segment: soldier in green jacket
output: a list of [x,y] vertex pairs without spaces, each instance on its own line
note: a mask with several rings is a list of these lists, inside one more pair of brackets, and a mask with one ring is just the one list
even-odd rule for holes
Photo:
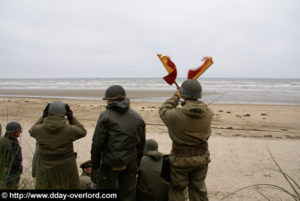
[[[188,186],[189,200],[192,201],[204,201],[208,200],[206,188],[205,184],[205,180],[210,160],[210,156],[207,142],[211,133],[211,125],[213,114],[206,104],[198,99],[201,98],[202,90],[200,83],[196,80],[188,79],[182,83],[180,90],[179,90],[161,106],[159,113],[162,120],[168,128],[169,135],[172,141],[172,148],[170,156],[171,172],[171,185],[169,193],[169,200],[176,201],[184,200],[184,189]],[[180,98],[185,99],[181,107],[177,107]]]
[[68,105],[62,102],[57,101],[47,105],[43,113],[43,116],[39,119],[37,123],[33,125],[29,132],[32,137],[35,138],[39,148],[38,152],[36,174],[36,189],[79,189],[80,187],[77,165],[73,148],[73,141],[81,138],[85,136],[87,131],[86,130],[73,115],[72,111]]
[[137,201],[168,201],[169,182],[166,181],[160,176],[162,167],[162,163],[163,155],[158,152],[158,143],[152,139],[147,139],[145,147],[145,152],[143,157],[138,171],[137,190]]
[[19,144],[18,138],[19,138],[22,132],[22,128],[20,123],[16,122],[9,122],[6,127],[6,131],[5,135],[1,138],[0,143],[0,188],[17,189],[20,181],[20,175],[21,175],[23,171],[22,160],[23,160],[21,147]]
[[93,165],[92,176],[92,181],[97,183],[99,189],[116,189],[118,183],[120,194],[120,200],[129,201],[134,201],[136,198],[136,172],[143,154],[145,139],[145,123],[141,116],[131,109],[129,100],[126,96],[125,89],[119,85],[114,85],[109,87],[106,91],[104,100],[107,100],[106,110],[100,114],[93,136],[91,152],[91,160]]

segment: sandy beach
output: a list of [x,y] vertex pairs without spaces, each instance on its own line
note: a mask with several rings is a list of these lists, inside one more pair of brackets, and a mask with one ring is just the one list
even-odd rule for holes
[[[23,97],[54,97],[52,96],[59,97],[75,97],[83,99],[100,99],[100,98],[105,96],[105,90],[99,89],[80,90],[76,89],[46,89],[48,90],[40,89],[0,89],[0,95],[2,96],[6,96],[10,97],[14,96]],[[127,96],[134,99],[139,98],[160,97],[168,96],[172,95],[173,91],[167,90],[146,90],[148,91],[142,90],[130,90],[128,91],[127,92]]]
[[[288,184],[280,173],[276,171],[276,167],[267,150],[268,147],[279,164],[284,171],[300,184],[300,106],[287,105],[217,104],[211,104],[210,107],[214,112],[213,129],[209,144],[212,162],[210,163],[206,182],[210,200],[218,200],[224,196],[234,191],[246,186],[256,184],[274,184],[285,188],[291,190]],[[20,140],[24,159],[23,164],[25,168],[22,177],[22,181],[28,185],[28,182],[32,181],[31,174],[31,162],[35,144],[34,139],[30,137],[28,130],[42,114],[43,109],[47,104],[56,99],[46,98],[2,97],[0,100],[0,122],[4,129],[8,121],[19,121],[23,127],[23,132]],[[79,164],[90,158],[91,141],[96,123],[100,113],[105,110],[106,102],[94,100],[82,100],[60,99],[69,104],[74,114],[85,127],[88,133],[86,137],[75,142],[73,147],[78,154],[77,162]],[[154,138],[159,142],[159,151],[166,154],[171,150],[171,142],[166,129],[159,117],[158,112],[161,102],[139,102],[131,101],[131,107],[139,113],[144,119],[147,125],[146,139]],[[236,201],[241,200],[265,200],[255,189],[242,191],[227,199]],[[159,97],[162,93],[166,96],[173,93],[169,92],[148,92],[140,93],[136,91],[127,92],[132,97],[156,96]],[[284,201],[288,197],[279,193],[275,190],[269,190],[265,192],[271,196],[280,195]],[[52,90],[46,92],[40,91],[50,96],[58,91]],[[26,91],[18,93],[21,96],[27,96]]]

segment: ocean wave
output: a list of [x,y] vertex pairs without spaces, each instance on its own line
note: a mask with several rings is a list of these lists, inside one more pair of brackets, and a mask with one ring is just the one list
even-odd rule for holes
[[[294,104],[300,104],[300,79],[241,79],[233,78],[235,79],[223,78],[201,78],[200,82],[201,82],[203,90],[207,95],[207,97],[211,100],[218,98],[211,94],[218,94],[225,95],[217,102],[245,102],[243,103],[256,102]],[[168,85],[162,78],[67,78],[51,79],[0,79],[0,89],[4,90],[17,89],[48,90],[60,90],[58,89],[70,90],[74,89],[79,90],[105,90],[110,86],[116,84],[122,85],[127,90],[176,90],[175,86]],[[183,78],[179,78],[177,79],[179,86],[185,79]]]

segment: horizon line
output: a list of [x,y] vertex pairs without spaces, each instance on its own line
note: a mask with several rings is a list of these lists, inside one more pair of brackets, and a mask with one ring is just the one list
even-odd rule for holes
[[[4,80],[7,79],[7,80],[12,79],[147,79],[151,78],[158,79],[163,79],[163,77],[12,77],[6,78],[0,77],[0,79]],[[300,79],[300,77],[201,77],[197,79],[200,79],[202,78],[207,79]],[[186,79],[188,78],[182,77],[177,77],[177,79]]]

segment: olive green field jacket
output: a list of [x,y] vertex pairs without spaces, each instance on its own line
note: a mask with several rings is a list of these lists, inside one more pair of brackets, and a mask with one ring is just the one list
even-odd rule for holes
[[71,123],[68,123],[65,117],[59,116],[49,116],[45,118],[40,118],[36,124],[32,126],[29,132],[32,137],[35,138],[39,148],[38,151],[37,164],[36,171],[37,182],[36,188],[43,189],[79,189],[79,178],[76,160],[74,155],[73,142],[85,136],[87,132],[83,125],[74,117]]
[[[206,145],[211,133],[211,125],[213,114],[207,105],[203,102],[199,100],[187,100],[182,107],[178,107],[179,100],[176,96],[172,96],[163,103],[159,111],[159,114],[161,119],[167,127],[169,135],[173,143],[177,145],[193,146]],[[210,162],[210,158],[208,148],[203,155],[187,157],[182,157],[171,154],[170,159],[170,163],[177,166],[184,167],[196,166],[206,164]]]

